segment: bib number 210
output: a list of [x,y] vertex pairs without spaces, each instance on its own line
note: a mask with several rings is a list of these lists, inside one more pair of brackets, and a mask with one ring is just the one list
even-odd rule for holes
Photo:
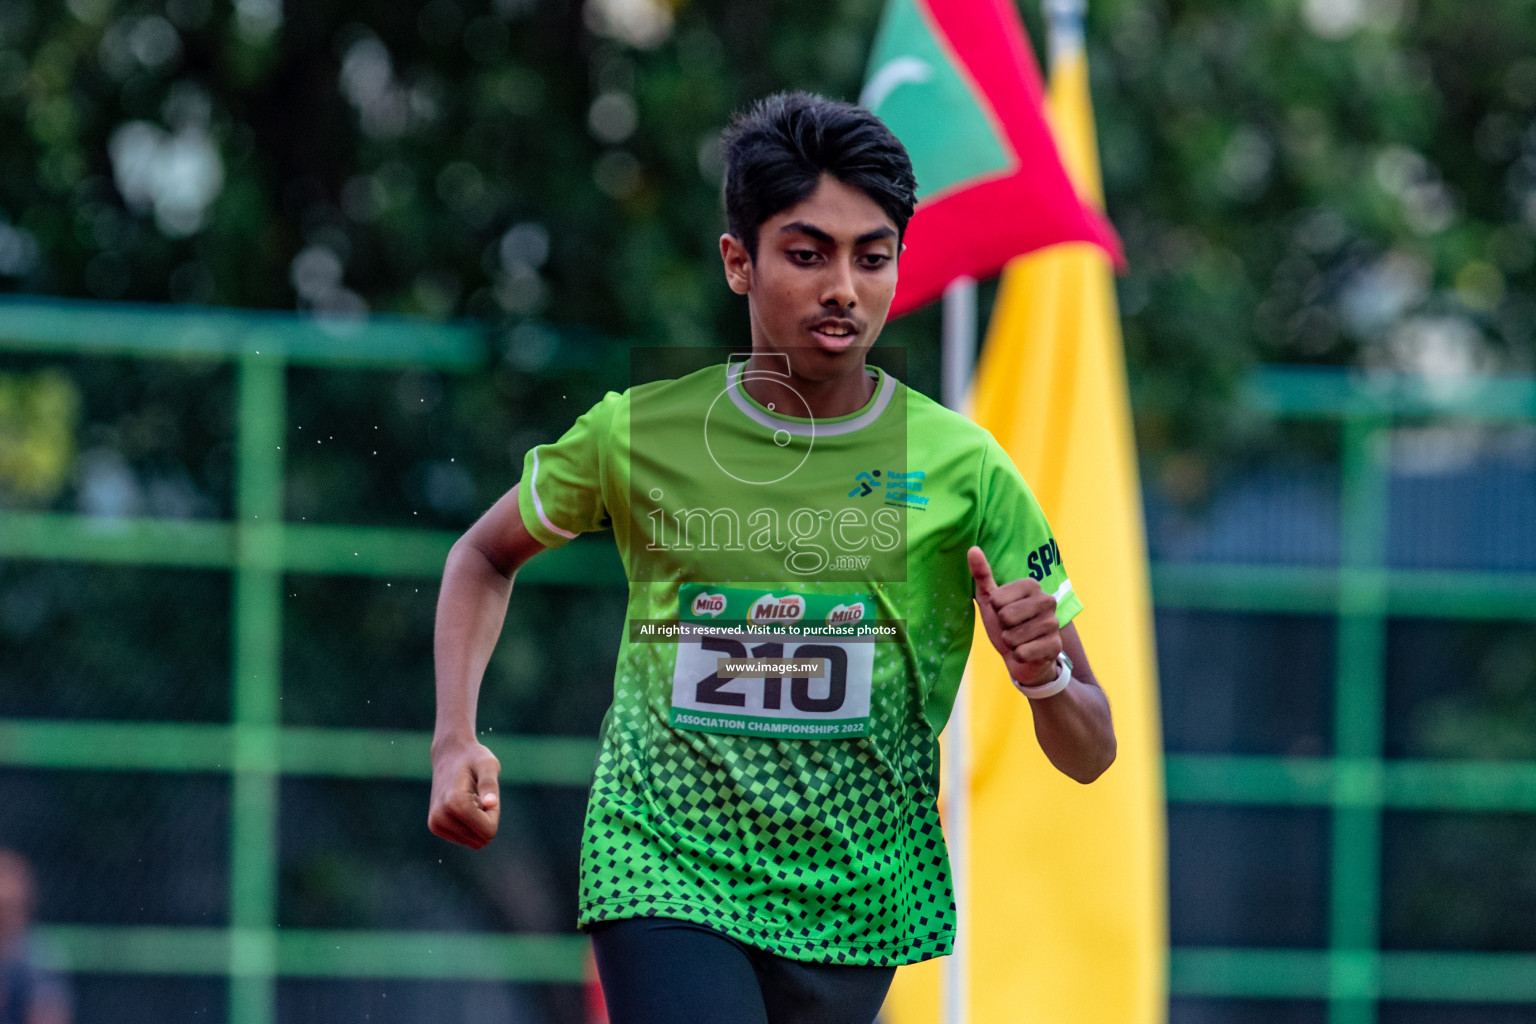
[[874,644],[785,635],[747,636],[722,632],[677,643],[669,724],[683,730],[789,739],[845,739],[869,735]]
[[[848,657],[844,648],[836,645],[811,643],[799,645],[786,656],[784,643],[774,642],[758,644],[749,649],[743,642],[725,637],[705,637],[699,643],[703,650],[733,659],[764,658],[823,659],[826,665],[827,692],[824,697],[812,697],[810,676],[795,676],[790,679],[789,704],[796,710],[810,714],[830,714],[841,709],[847,697]],[[694,698],[698,705],[745,708],[748,694],[725,689],[730,684],[737,682],[751,683],[757,680],[752,677],[721,677],[715,671],[696,681]],[[766,712],[783,709],[783,678],[778,676],[762,676],[762,707]]]

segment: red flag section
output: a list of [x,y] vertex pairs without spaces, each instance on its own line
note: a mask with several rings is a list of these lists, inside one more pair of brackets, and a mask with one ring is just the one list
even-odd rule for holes
[[1119,240],[1103,216],[1080,200],[1064,169],[1044,117],[1041,79],[1013,0],[890,0],[873,48],[862,101],[887,124],[910,150],[919,186],[919,205],[907,231],[893,318],[935,299],[956,277],[988,278],[1014,257],[1055,243],[1075,241],[1097,244],[1118,263],[1123,262]]

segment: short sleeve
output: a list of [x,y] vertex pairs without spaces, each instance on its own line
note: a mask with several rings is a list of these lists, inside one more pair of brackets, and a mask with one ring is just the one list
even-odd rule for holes
[[519,507],[526,530],[545,547],[560,547],[580,533],[605,529],[610,525],[610,515],[604,498],[603,475],[605,464],[613,455],[611,442],[613,419],[621,396],[612,392],[579,418],[557,442],[532,448],[525,456],[523,473],[519,486]]
[[1000,584],[1027,577],[1039,582],[1044,592],[1056,598],[1058,623],[1064,627],[1083,609],[1064,566],[1061,552],[1049,523],[1030,489],[1005,451],[989,435],[983,458],[980,489],[982,508],[978,542],[992,567],[994,577]]

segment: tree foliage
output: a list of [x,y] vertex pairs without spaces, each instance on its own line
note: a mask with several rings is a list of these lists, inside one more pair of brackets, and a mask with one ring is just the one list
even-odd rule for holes
[[[336,0],[285,4],[277,0],[0,0],[0,218],[0,287],[58,295],[347,312],[371,310],[481,319],[533,369],[549,346],[535,328],[546,323],[659,345],[743,340],[741,306],[720,284],[715,255],[720,228],[718,133],[734,108],[775,88],[805,88],[854,97],[881,4],[868,0],[813,5],[743,0],[443,0],[383,6]],[[1145,449],[1230,457],[1246,441],[1229,404],[1234,385],[1254,360],[1337,363],[1438,372],[1520,370],[1530,367],[1536,176],[1536,20],[1519,0],[1466,7],[1443,0],[1097,1],[1088,23],[1109,210],[1126,240],[1131,269],[1120,284]],[[932,316],[893,329],[893,339],[923,351],[934,346]],[[1024,7],[1038,41],[1045,34],[1032,4]]]

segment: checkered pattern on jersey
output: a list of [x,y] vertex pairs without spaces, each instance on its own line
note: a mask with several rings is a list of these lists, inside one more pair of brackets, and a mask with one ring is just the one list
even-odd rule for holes
[[773,954],[806,961],[894,966],[950,953],[955,923],[948,859],[935,805],[937,743],[913,713],[874,714],[869,736],[856,740],[783,740],[677,731],[668,726],[662,706],[649,706],[621,684],[605,733],[585,827],[581,876],[580,923],[648,915],[699,922]]

